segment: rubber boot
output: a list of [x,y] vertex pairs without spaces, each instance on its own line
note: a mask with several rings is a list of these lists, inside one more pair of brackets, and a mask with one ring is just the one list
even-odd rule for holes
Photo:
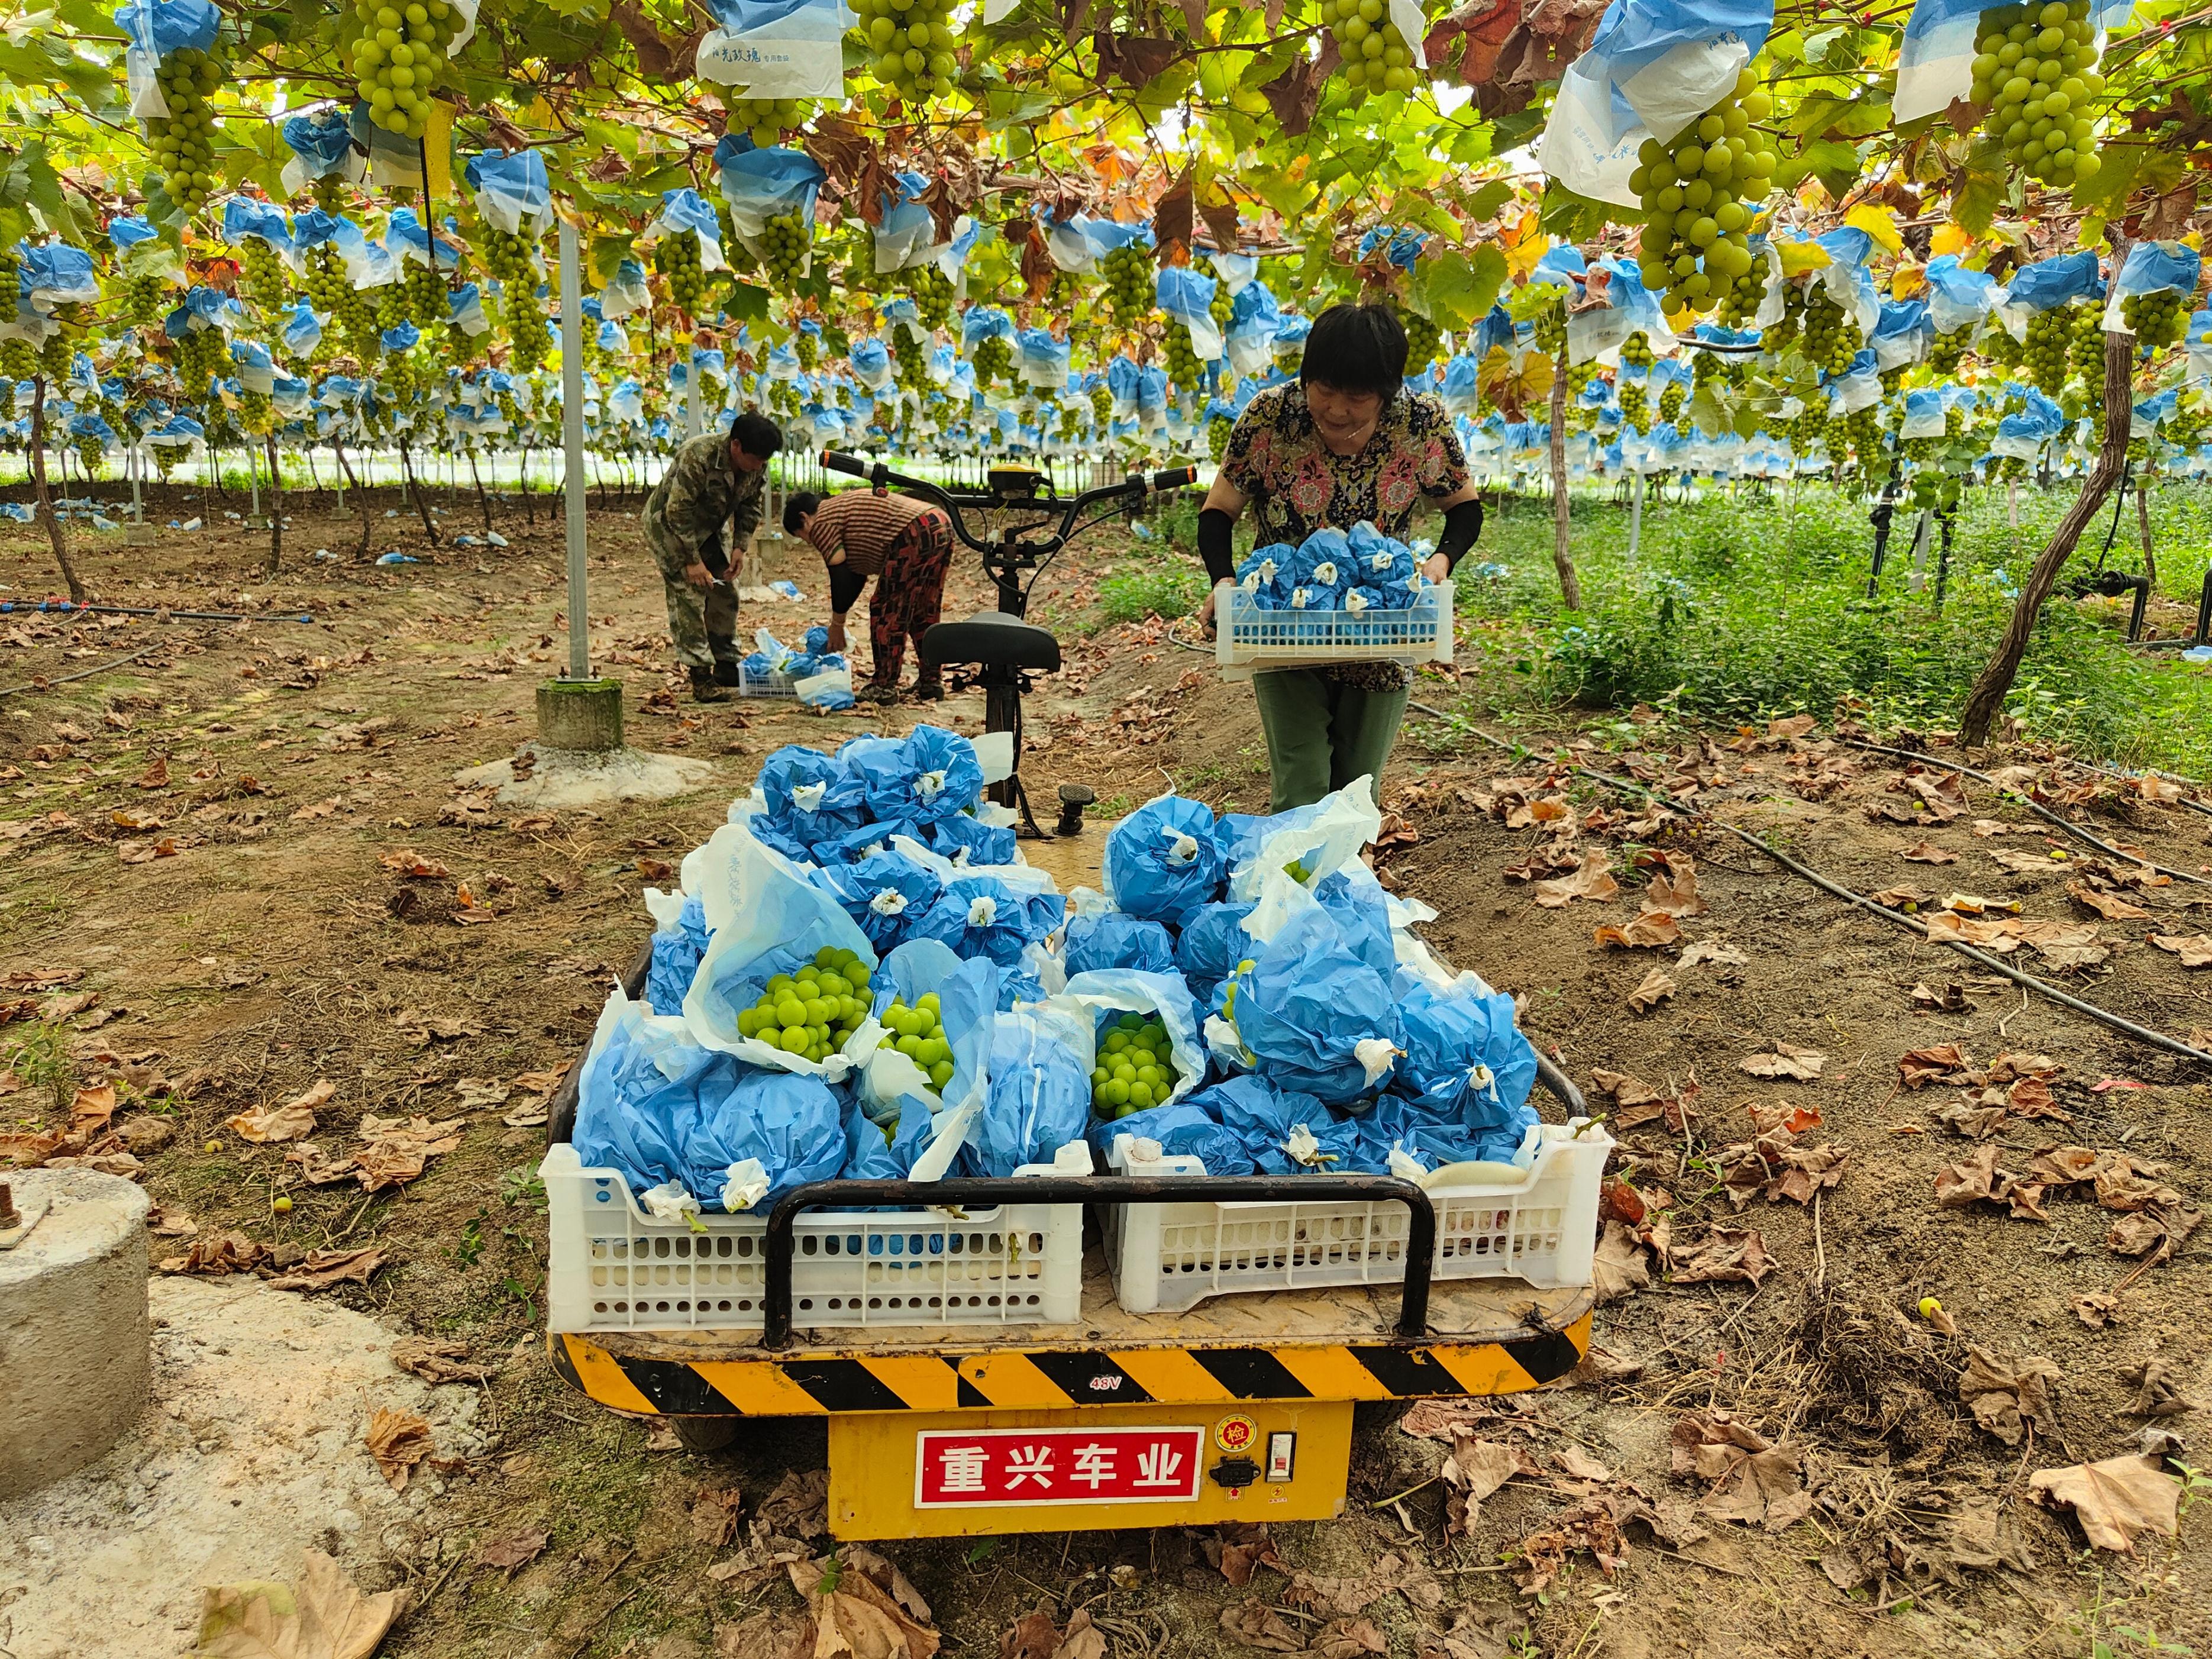
[[731,693],[723,684],[720,684],[714,670],[694,666],[690,669],[692,700],[697,702],[705,703],[724,702],[731,699]]

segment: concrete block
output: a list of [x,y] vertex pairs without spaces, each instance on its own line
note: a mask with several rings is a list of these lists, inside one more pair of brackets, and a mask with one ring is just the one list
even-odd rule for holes
[[146,1193],[131,1181],[85,1170],[18,1171],[9,1181],[16,1206],[27,1216],[44,1211],[15,1246],[0,1251],[0,1390],[8,1403],[8,1422],[0,1437],[0,1501],[10,1499],[82,1468],[103,1455],[145,1410],[149,1382]]
[[544,748],[580,753],[601,753],[621,749],[624,737],[621,682],[611,679],[578,681],[562,679],[540,684],[536,696],[539,744]]

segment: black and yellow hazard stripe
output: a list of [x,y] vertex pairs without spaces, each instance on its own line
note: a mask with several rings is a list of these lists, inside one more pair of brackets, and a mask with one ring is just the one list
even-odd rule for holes
[[586,1337],[564,1334],[550,1338],[552,1362],[567,1381],[604,1405],[631,1413],[769,1416],[1000,1408],[1054,1408],[1147,1403],[1205,1404],[1255,1400],[1365,1401],[1504,1394],[1532,1389],[1565,1375],[1578,1364],[1590,1340],[1588,1313],[1567,1328],[1493,1342],[1152,1348],[1125,1350],[1034,1348],[954,1357],[930,1354],[873,1355],[862,1352],[714,1361],[649,1358],[612,1351]]

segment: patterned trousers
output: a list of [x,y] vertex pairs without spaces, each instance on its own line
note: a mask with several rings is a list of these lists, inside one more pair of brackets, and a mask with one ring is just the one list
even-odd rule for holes
[[[895,689],[899,682],[908,638],[916,640],[939,620],[944,587],[954,545],[951,521],[942,511],[933,509],[921,517],[889,548],[870,603],[870,632],[873,659],[872,684],[884,690]],[[926,665],[918,670],[917,684],[935,683],[938,671]]]
[[670,633],[678,662],[687,668],[711,669],[718,659],[738,660],[741,656],[734,640],[738,606],[735,587],[725,582],[712,583],[704,592],[679,578],[663,577]]

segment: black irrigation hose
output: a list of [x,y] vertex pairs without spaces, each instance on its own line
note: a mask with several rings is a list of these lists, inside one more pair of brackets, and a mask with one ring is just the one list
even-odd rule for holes
[[[2151,769],[2132,773],[2069,757],[2061,758],[2060,763],[2127,781],[2132,782],[2142,777],[2149,776],[2200,788],[2204,787],[2200,781]],[[2184,794],[2173,803],[2185,809],[2207,816],[2212,816],[2212,805]]]
[[2081,842],[2112,857],[2121,859],[2173,878],[2200,884],[2210,884],[2203,876],[2166,868],[2139,855],[2129,853],[2098,837],[2021,792],[2011,790],[1988,774],[1921,752],[1841,737],[1838,740],[1857,749],[1909,759],[1975,779],[1996,789],[2001,796],[2016,799],[2033,812]]
[[[1985,969],[2084,1015],[2120,1034],[2150,1047],[2212,1066],[2212,1054],[2080,999],[1959,939],[1936,938],[1917,919],[1880,905],[1777,849],[1764,839],[1727,822],[1709,817],[1704,821],[1729,834],[1826,891],[1923,938],[1949,947]],[[1570,769],[1605,787],[1644,797],[1672,811],[1681,811],[1663,795],[1637,782],[1613,777],[1577,765]],[[1518,753],[1518,748],[1468,725],[1463,728],[1502,750]],[[1429,705],[1410,701],[1408,706],[1437,719],[1449,720],[1453,717]]]
[[0,689],[0,698],[48,690],[52,687],[104,674],[170,647],[171,642],[162,641],[143,648],[137,652],[106,663],[65,675]]
[[[1729,834],[1826,891],[1919,936],[1953,949],[1975,963],[2142,1044],[2212,1067],[2211,1054],[2076,997],[1960,939],[1936,938],[1923,923],[1903,913],[1892,910],[1825,876],[1741,828],[1709,817],[1703,821]],[[1664,795],[1634,781],[1616,778],[1577,764],[1569,769],[1607,788],[1637,795],[1679,814],[1682,810]],[[1469,724],[1459,722],[1462,729],[1506,753],[1534,752],[1492,736]],[[1432,706],[1409,699],[1407,707],[1438,720],[1454,721],[1455,717]],[[1201,652],[1205,648],[1177,638],[1170,630],[1167,639],[1182,648]]]

